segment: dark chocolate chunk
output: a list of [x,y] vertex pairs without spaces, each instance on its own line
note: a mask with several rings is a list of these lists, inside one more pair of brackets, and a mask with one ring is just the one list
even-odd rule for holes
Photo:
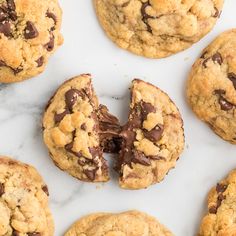
[[11,11],[15,11],[16,10],[16,6],[15,5],[14,0],[7,0],[7,5],[8,7]]
[[5,22],[0,23],[0,33],[3,33],[6,37],[10,37],[11,35],[11,26],[9,22],[7,21],[3,21]]
[[145,154],[139,151],[135,150],[133,154],[132,161],[134,163],[138,163],[142,165],[149,166],[151,163],[149,158],[144,155]]
[[40,67],[43,65],[44,61],[44,57],[42,55],[40,58],[36,60],[37,66]]
[[224,90],[220,89],[214,91],[215,93],[215,94],[219,95],[219,100],[218,100],[222,110],[227,111],[228,111],[234,108],[234,104],[231,103],[224,98],[223,95],[227,94],[226,93]]
[[19,236],[19,232],[15,230],[13,230],[12,235],[13,236]]
[[8,18],[8,16],[5,11],[1,8],[0,9],[0,22],[2,22]]
[[209,208],[209,213],[212,214],[216,214],[217,212],[217,207],[215,206],[213,206]]
[[84,173],[88,178],[89,179],[92,181],[94,181],[96,177],[96,173],[97,169],[90,170],[86,169],[83,170]]
[[47,196],[49,196],[49,191],[47,185],[43,185],[45,186],[42,186],[42,190],[44,191]]
[[146,120],[149,113],[154,113],[156,112],[156,108],[150,103],[145,102],[141,102],[142,111],[140,112],[142,112],[143,120]]
[[5,188],[4,190],[4,186],[1,182],[0,185],[0,197],[4,194]]
[[220,66],[223,62],[223,59],[220,53],[218,52],[216,53],[212,56],[212,58],[213,62],[218,63]]
[[107,153],[119,153],[120,149],[121,149],[122,139],[123,138],[118,137],[114,137],[110,138],[110,136],[106,141],[106,137],[102,139],[105,140],[102,145],[103,149],[104,152]]
[[80,157],[78,158],[82,157],[82,153],[80,152],[76,152],[72,150],[73,148],[73,144],[74,146],[73,140],[72,142],[66,145],[65,146],[66,151],[70,152],[71,153],[77,157]]
[[216,189],[217,193],[221,193],[225,192],[226,188],[227,190],[227,185],[221,184],[218,183],[216,187]]
[[232,82],[235,89],[236,89],[236,73],[235,75],[232,71],[231,73],[228,73],[228,77],[231,81]]
[[153,142],[156,142],[160,140],[162,136],[163,132],[163,125],[157,125],[156,127],[149,131],[144,130],[143,133],[145,137],[146,138]]
[[83,97],[81,96],[83,96],[82,92],[76,89],[72,89],[68,90],[65,94],[65,101],[67,106],[70,111],[72,111],[74,105],[78,99],[79,96]]
[[101,151],[99,147],[89,147],[89,151],[93,158],[98,157],[102,155]]
[[233,109],[234,105],[221,96],[219,98],[219,103],[221,107],[221,109],[225,111],[229,111],[229,110]]
[[38,31],[33,22],[29,21],[27,21],[26,24],[25,32],[24,33],[24,37],[27,39],[32,39],[36,38],[39,34]]
[[61,113],[57,114],[54,115],[54,119],[55,123],[59,123],[62,119],[63,121],[63,119],[67,114],[71,114],[70,113],[69,109],[65,109],[65,111]]
[[50,40],[49,41],[45,46],[46,50],[48,51],[52,51],[54,48],[54,42],[55,44],[54,40],[55,42],[54,36],[52,33],[50,36]]
[[141,13],[143,22],[145,23],[147,27],[147,31],[151,33],[152,33],[152,29],[150,25],[148,24],[147,20],[151,18],[152,18],[152,19],[156,17],[151,16],[146,13],[146,7],[150,6],[150,4],[148,0],[147,2],[143,3],[142,2]]

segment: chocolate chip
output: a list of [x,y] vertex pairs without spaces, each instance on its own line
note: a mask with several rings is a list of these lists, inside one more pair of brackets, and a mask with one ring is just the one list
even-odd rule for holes
[[210,59],[211,58],[206,58],[202,63],[203,67],[206,68],[207,68],[207,63]]
[[88,178],[89,179],[92,181],[94,181],[96,177],[96,173],[97,169],[90,170],[86,169],[83,170],[84,173]]
[[232,71],[231,73],[228,73],[228,77],[231,81],[232,82],[235,89],[236,89],[236,73],[235,75]]
[[86,131],[87,127],[85,123],[83,123],[80,128],[85,131]]
[[42,189],[45,193],[48,197],[49,195],[49,193],[47,185],[44,185],[42,188]]
[[16,12],[12,11],[10,12],[9,13],[9,17],[12,21],[16,21],[17,20],[17,16]]
[[145,23],[147,27],[147,31],[151,33],[152,33],[152,29],[150,25],[148,24],[147,20],[151,18],[153,18],[151,19],[156,18],[151,16],[146,13],[146,7],[150,6],[150,4],[148,0],[147,2],[143,3],[142,2],[141,13],[143,22]]
[[221,96],[219,98],[219,103],[221,107],[221,109],[225,111],[229,111],[229,110],[233,109],[234,105]]
[[11,11],[15,11],[16,10],[16,6],[15,5],[14,0],[7,0],[7,5],[8,7]]
[[0,198],[4,193],[5,189],[3,184],[1,182],[0,184]]
[[221,184],[218,183],[216,187],[216,189],[217,193],[221,193],[225,192],[226,188],[227,190],[227,185]]
[[217,212],[217,207],[215,206],[213,206],[209,208],[209,213],[212,214],[216,214]]
[[12,69],[15,75],[21,72],[22,70],[23,72],[23,68],[16,68],[8,67]]
[[0,23],[0,33],[3,33],[6,37],[10,37],[11,35],[11,26],[9,22],[7,21],[3,21],[5,22]]
[[101,156],[101,151],[99,147],[89,147],[89,151],[93,158]]
[[220,53],[218,52],[216,53],[212,56],[212,58],[213,62],[218,63],[220,66],[223,62],[223,59]]
[[[106,153],[119,153],[120,149],[121,149],[122,139],[123,138],[117,137],[113,137],[103,142],[102,148],[103,146],[103,151]],[[103,139],[105,140],[105,138]]]
[[12,236],[19,236],[20,235],[18,231],[14,230],[13,229]]
[[219,18],[221,13],[215,6],[214,10],[215,8],[215,15],[214,13],[213,17],[217,18],[218,16]]
[[8,16],[2,8],[0,8],[0,22],[2,22],[8,18]]
[[38,31],[33,22],[29,21],[27,21],[26,24],[25,32],[24,33],[24,37],[27,39],[31,39],[35,38],[39,35]]
[[28,236],[41,236],[41,233],[37,232],[32,232],[34,233],[27,233]]
[[44,57],[42,55],[40,58],[36,60],[37,66],[40,67],[43,65],[44,61]]
[[143,133],[145,137],[146,138],[153,142],[156,142],[160,140],[162,136],[163,132],[163,125],[157,125],[156,127],[149,131],[144,130]]
[[143,120],[146,120],[149,113],[155,113],[156,111],[155,107],[150,103],[145,102],[141,102],[142,111],[140,112],[142,112]]
[[66,145],[65,144],[65,148],[64,146],[65,150],[71,153],[77,157],[79,158],[82,157],[82,153],[80,152],[76,152],[72,150],[73,148],[74,143],[72,140],[72,142]]
[[145,154],[141,152],[136,150],[135,152],[134,150],[132,161],[134,163],[138,163],[142,165],[149,166],[151,163],[149,158],[144,155]]
[[48,51],[52,51],[54,48],[54,40],[55,42],[54,36],[52,33],[50,36],[50,40],[49,41],[45,46],[46,50]]
[[[55,25],[56,25],[57,21],[57,18],[55,14],[51,12],[48,11],[46,14],[47,17],[53,19]],[[55,30],[55,26],[53,26],[51,29],[52,31]]]
[[81,96],[81,91],[80,91],[76,89],[72,89],[68,90],[65,94],[65,100],[66,104],[69,109],[70,110],[72,111],[74,105],[78,99],[79,96]]
[[71,114],[70,113],[69,109],[66,109],[64,112],[57,114],[54,115],[54,119],[55,123],[59,123],[62,119],[63,121],[63,119],[67,114]]

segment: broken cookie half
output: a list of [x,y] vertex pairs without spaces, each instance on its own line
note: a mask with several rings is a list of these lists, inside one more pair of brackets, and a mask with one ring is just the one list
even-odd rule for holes
[[184,137],[183,122],[178,109],[168,96],[168,95],[155,86],[140,80],[136,79],[132,82],[131,95],[131,99],[129,119],[127,123],[124,127],[120,135],[122,138],[122,144],[116,168],[120,175],[119,183],[122,188],[129,189],[138,189],[145,188],[162,180],[169,171],[170,169],[174,168],[179,157],[184,147]]
[[[84,74],[69,80],[62,84],[55,94],[50,100],[45,112],[43,120],[43,134],[45,143],[49,150],[50,155],[56,165],[61,169],[67,172],[71,175],[81,180],[91,182],[104,182],[109,180],[108,169],[107,163],[103,157],[103,148],[110,152],[113,152],[115,148],[109,150],[109,147],[112,146],[113,140],[112,135],[117,136],[116,132],[120,131],[119,121],[113,116],[108,113],[108,109],[104,105],[99,106],[98,100],[92,86],[90,74]],[[102,120],[102,124],[99,124],[99,116]],[[100,127],[104,127],[104,131],[100,131]]]

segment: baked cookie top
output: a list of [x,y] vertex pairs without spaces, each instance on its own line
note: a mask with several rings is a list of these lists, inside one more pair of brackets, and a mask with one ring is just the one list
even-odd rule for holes
[[119,171],[120,175],[119,183],[122,188],[135,189],[145,188],[152,184],[159,182],[163,179],[170,169],[174,168],[178,159],[184,148],[184,137],[183,122],[178,109],[168,96],[168,95],[155,86],[140,80],[136,79],[132,82],[131,95],[131,99],[129,121],[123,128],[121,135],[123,140],[119,157],[116,169]]
[[236,29],[232,29],[221,34],[204,50],[201,57],[194,64],[190,73],[187,85],[187,98],[193,110],[200,119],[208,123],[211,128],[222,138],[232,143],[236,144],[236,64]]
[[92,236],[143,236],[145,235],[152,236],[156,235],[161,236],[172,236],[173,234],[164,226],[158,222],[155,218],[148,215],[144,213],[137,211],[129,211],[118,214],[100,213],[92,214],[84,217],[77,221],[68,231],[65,236],[83,236],[87,235]]
[[1,0],[0,3],[0,82],[7,83],[20,81],[35,76],[43,71],[50,55],[54,52],[57,47],[62,44],[63,40],[62,36],[60,32],[62,13],[57,0],[48,1],[48,0]]
[[51,213],[48,207],[48,188],[37,171],[33,167],[11,159],[9,158],[0,156],[0,235],[7,236],[54,236],[54,225]]
[[194,43],[198,41],[212,29],[220,15],[223,5],[224,0],[187,0],[183,1],[179,0],[94,0],[98,17],[101,24],[108,36],[120,47],[130,51],[136,54],[151,58],[161,58],[166,57],[190,47]]
[[236,170],[233,170],[226,179],[223,180],[219,183],[213,188],[211,190],[208,197],[208,214],[203,218],[199,232],[199,236],[232,236],[236,235],[236,203],[235,205],[236,199]]
[[50,101],[46,109],[43,120],[43,134],[45,143],[49,149],[50,155],[56,165],[61,169],[66,171],[71,175],[83,181],[96,182],[101,182],[109,180],[107,165],[103,157],[102,149],[100,145],[99,130],[99,125],[97,113],[99,106],[98,101],[91,83],[91,75],[87,74],[83,74],[65,82],[57,91]]

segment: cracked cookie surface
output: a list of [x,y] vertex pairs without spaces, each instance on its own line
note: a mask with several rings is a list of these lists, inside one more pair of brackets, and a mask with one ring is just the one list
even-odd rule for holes
[[221,34],[204,50],[201,57],[194,64],[190,73],[187,85],[187,98],[190,105],[197,116],[202,120],[209,124],[214,132],[227,141],[236,144],[236,69],[236,29],[232,29]]
[[[83,181],[96,182],[104,182],[109,180],[107,163],[103,157],[103,149],[105,148],[109,149],[109,142],[112,141],[112,136],[118,126],[118,121],[115,117],[108,113],[108,109],[106,107],[99,104],[91,83],[91,75],[87,74],[83,74],[65,82],[57,91],[54,96],[50,100],[45,112],[43,122],[43,130],[44,140],[49,150],[50,155],[54,162],[60,169],[64,170],[73,176]],[[102,124],[98,122],[102,119]],[[114,150],[106,150],[112,152]]]
[[118,46],[139,55],[151,58],[161,58],[169,56],[190,47],[194,43],[198,41],[212,29],[220,15],[223,5],[224,0],[139,0],[94,0],[97,14],[100,22],[106,33]]
[[97,213],[86,216],[77,221],[68,231],[64,236],[145,236],[152,236],[156,235],[161,236],[172,236],[173,234],[164,226],[160,223],[154,218],[142,212],[136,211],[127,211],[129,212],[118,213],[120,214],[104,213]]
[[236,177],[236,170],[233,170],[226,179],[223,180],[219,183],[213,188],[211,190],[208,197],[208,214],[203,218],[198,236],[232,236],[236,235]]
[[152,184],[159,182],[163,179],[170,169],[174,168],[178,159],[184,148],[184,137],[183,122],[178,109],[168,96],[158,88],[141,80],[135,79],[132,84],[131,93],[131,99],[129,121],[124,127],[120,135],[123,139],[119,156],[116,168],[120,175],[119,183],[122,188],[131,189],[138,189],[145,188]]
[[54,225],[52,216],[48,207],[48,188],[39,174],[34,167],[25,164],[6,157],[0,156],[0,235],[5,236],[54,236]]
[[62,44],[63,38],[60,32],[62,15],[61,9],[57,0],[53,0],[49,1],[45,0],[0,0],[0,82],[6,83],[17,82],[30,78],[37,75],[43,71],[51,54],[55,51],[58,46]]

